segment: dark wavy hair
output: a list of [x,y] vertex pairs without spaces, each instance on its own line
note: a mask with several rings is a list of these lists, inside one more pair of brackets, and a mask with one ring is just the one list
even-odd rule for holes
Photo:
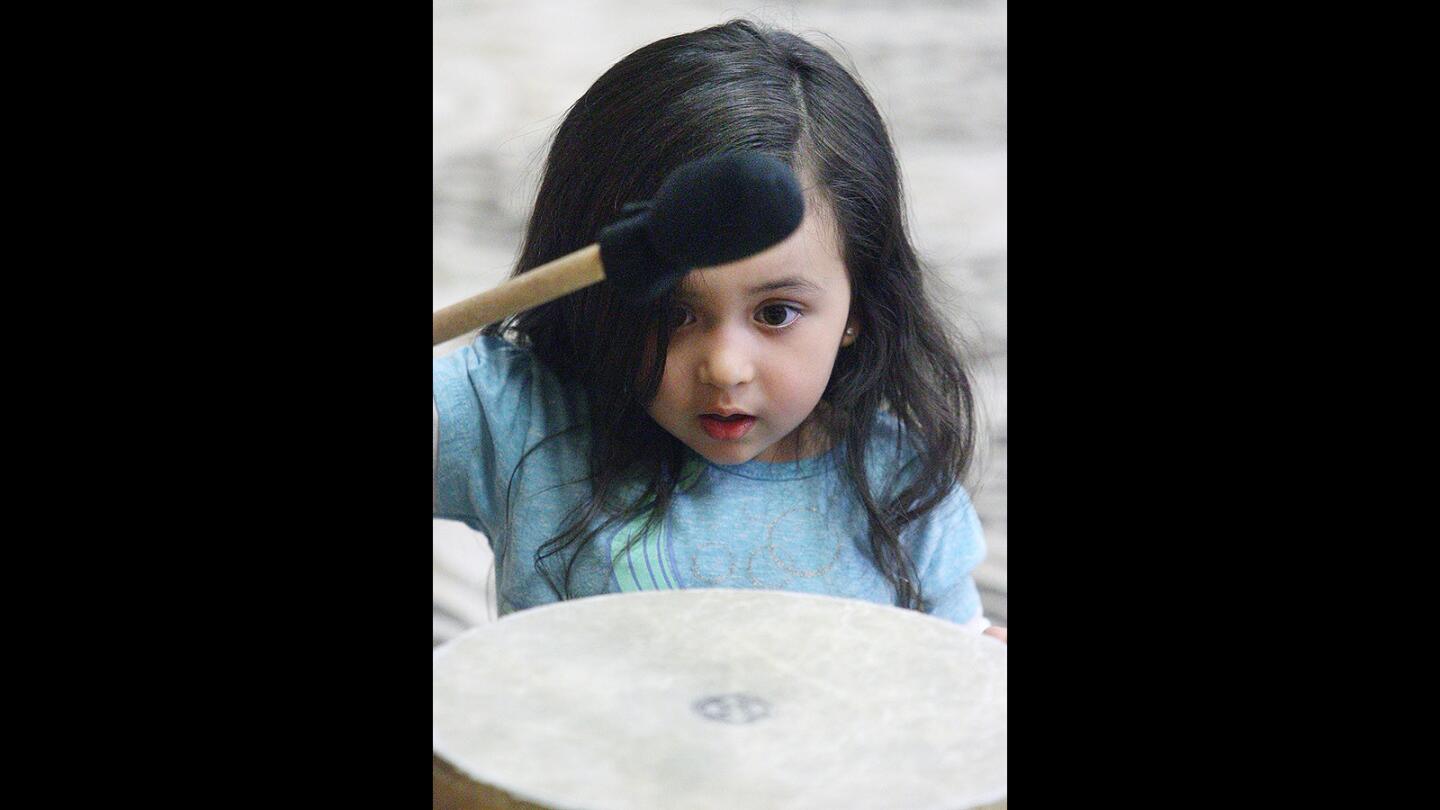
[[[972,385],[954,338],[927,295],[922,269],[907,233],[897,164],[883,121],[866,91],[832,56],[798,36],[739,20],[654,42],[633,52],[606,71],[572,107],[555,133],[514,276],[590,244],[626,203],[651,198],[669,171],[690,160],[734,150],[758,150],[788,163],[807,186],[810,199],[828,205],[833,212],[860,329],[854,345],[841,348],[824,395],[821,426],[846,447],[840,470],[868,515],[870,556],[895,589],[897,606],[925,610],[917,572],[901,536],[906,527],[929,512],[961,482],[974,453],[976,434]],[[684,445],[654,422],[645,409],[657,392],[668,348],[667,301],[640,308],[616,296],[609,285],[599,284],[484,328],[483,333],[509,338],[585,391],[591,420],[572,429],[590,430],[590,498],[570,512],[565,530],[539,547],[534,566],[560,598],[569,598],[571,570],[581,549],[609,525],[647,512],[656,521],[670,505],[685,456]],[[901,489],[868,479],[866,453],[886,451],[870,445],[872,425],[881,410],[891,411],[902,427],[898,437],[916,453]],[[572,548],[561,578],[550,574],[548,560]],[[629,480],[644,484],[639,498],[623,486]],[[647,337],[656,348],[647,363]]]

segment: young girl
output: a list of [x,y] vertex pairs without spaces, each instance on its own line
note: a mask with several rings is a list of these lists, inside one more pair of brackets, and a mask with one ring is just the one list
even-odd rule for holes
[[806,215],[797,233],[765,252],[731,264],[694,271],[666,298],[644,306],[624,300],[604,282],[490,326],[468,347],[433,362],[435,516],[463,521],[488,536],[494,552],[498,606],[501,615],[557,600],[611,592],[690,587],[758,588],[827,594],[919,609],[981,631],[988,627],[971,572],[985,555],[981,527],[961,482],[976,442],[971,381],[927,294],[905,226],[896,161],[882,120],[866,92],[831,56],[797,36],[736,21],[644,46],[612,67],[573,105],[555,135],[515,273],[521,273],[589,244],[628,202],[650,199],[670,170],[693,159],[735,150],[760,150],[791,165],[806,192]]

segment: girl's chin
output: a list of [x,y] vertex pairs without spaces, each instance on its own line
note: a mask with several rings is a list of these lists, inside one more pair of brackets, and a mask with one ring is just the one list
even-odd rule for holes
[[691,445],[691,449],[711,463],[722,466],[731,466],[746,463],[760,454],[751,447],[744,447],[735,446],[716,448],[712,446],[698,447]]
[[698,436],[687,444],[693,451],[711,463],[720,466],[731,466],[743,464],[764,456],[774,446],[761,443],[752,433],[739,440],[716,440],[703,435]]

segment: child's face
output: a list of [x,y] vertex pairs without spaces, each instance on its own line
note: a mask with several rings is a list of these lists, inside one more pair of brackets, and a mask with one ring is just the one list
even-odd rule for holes
[[[840,346],[853,342],[855,336],[846,334],[852,292],[826,206],[810,204],[801,227],[784,242],[739,262],[689,272],[676,292],[681,311],[676,318],[660,388],[647,410],[661,426],[714,464],[731,465],[753,460],[780,461],[812,454],[824,448],[802,440],[801,426],[814,411],[827,384]],[[727,423],[708,415],[736,412],[751,416]]]

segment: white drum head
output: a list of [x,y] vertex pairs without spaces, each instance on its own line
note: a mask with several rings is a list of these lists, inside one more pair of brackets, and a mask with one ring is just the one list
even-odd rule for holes
[[994,638],[975,635],[952,623],[910,611],[852,600],[770,591],[693,589],[598,596],[525,610],[476,628],[433,651],[433,751],[462,776],[524,801],[552,808],[698,810],[712,808],[967,808],[1003,800],[1007,783],[1007,648]]

